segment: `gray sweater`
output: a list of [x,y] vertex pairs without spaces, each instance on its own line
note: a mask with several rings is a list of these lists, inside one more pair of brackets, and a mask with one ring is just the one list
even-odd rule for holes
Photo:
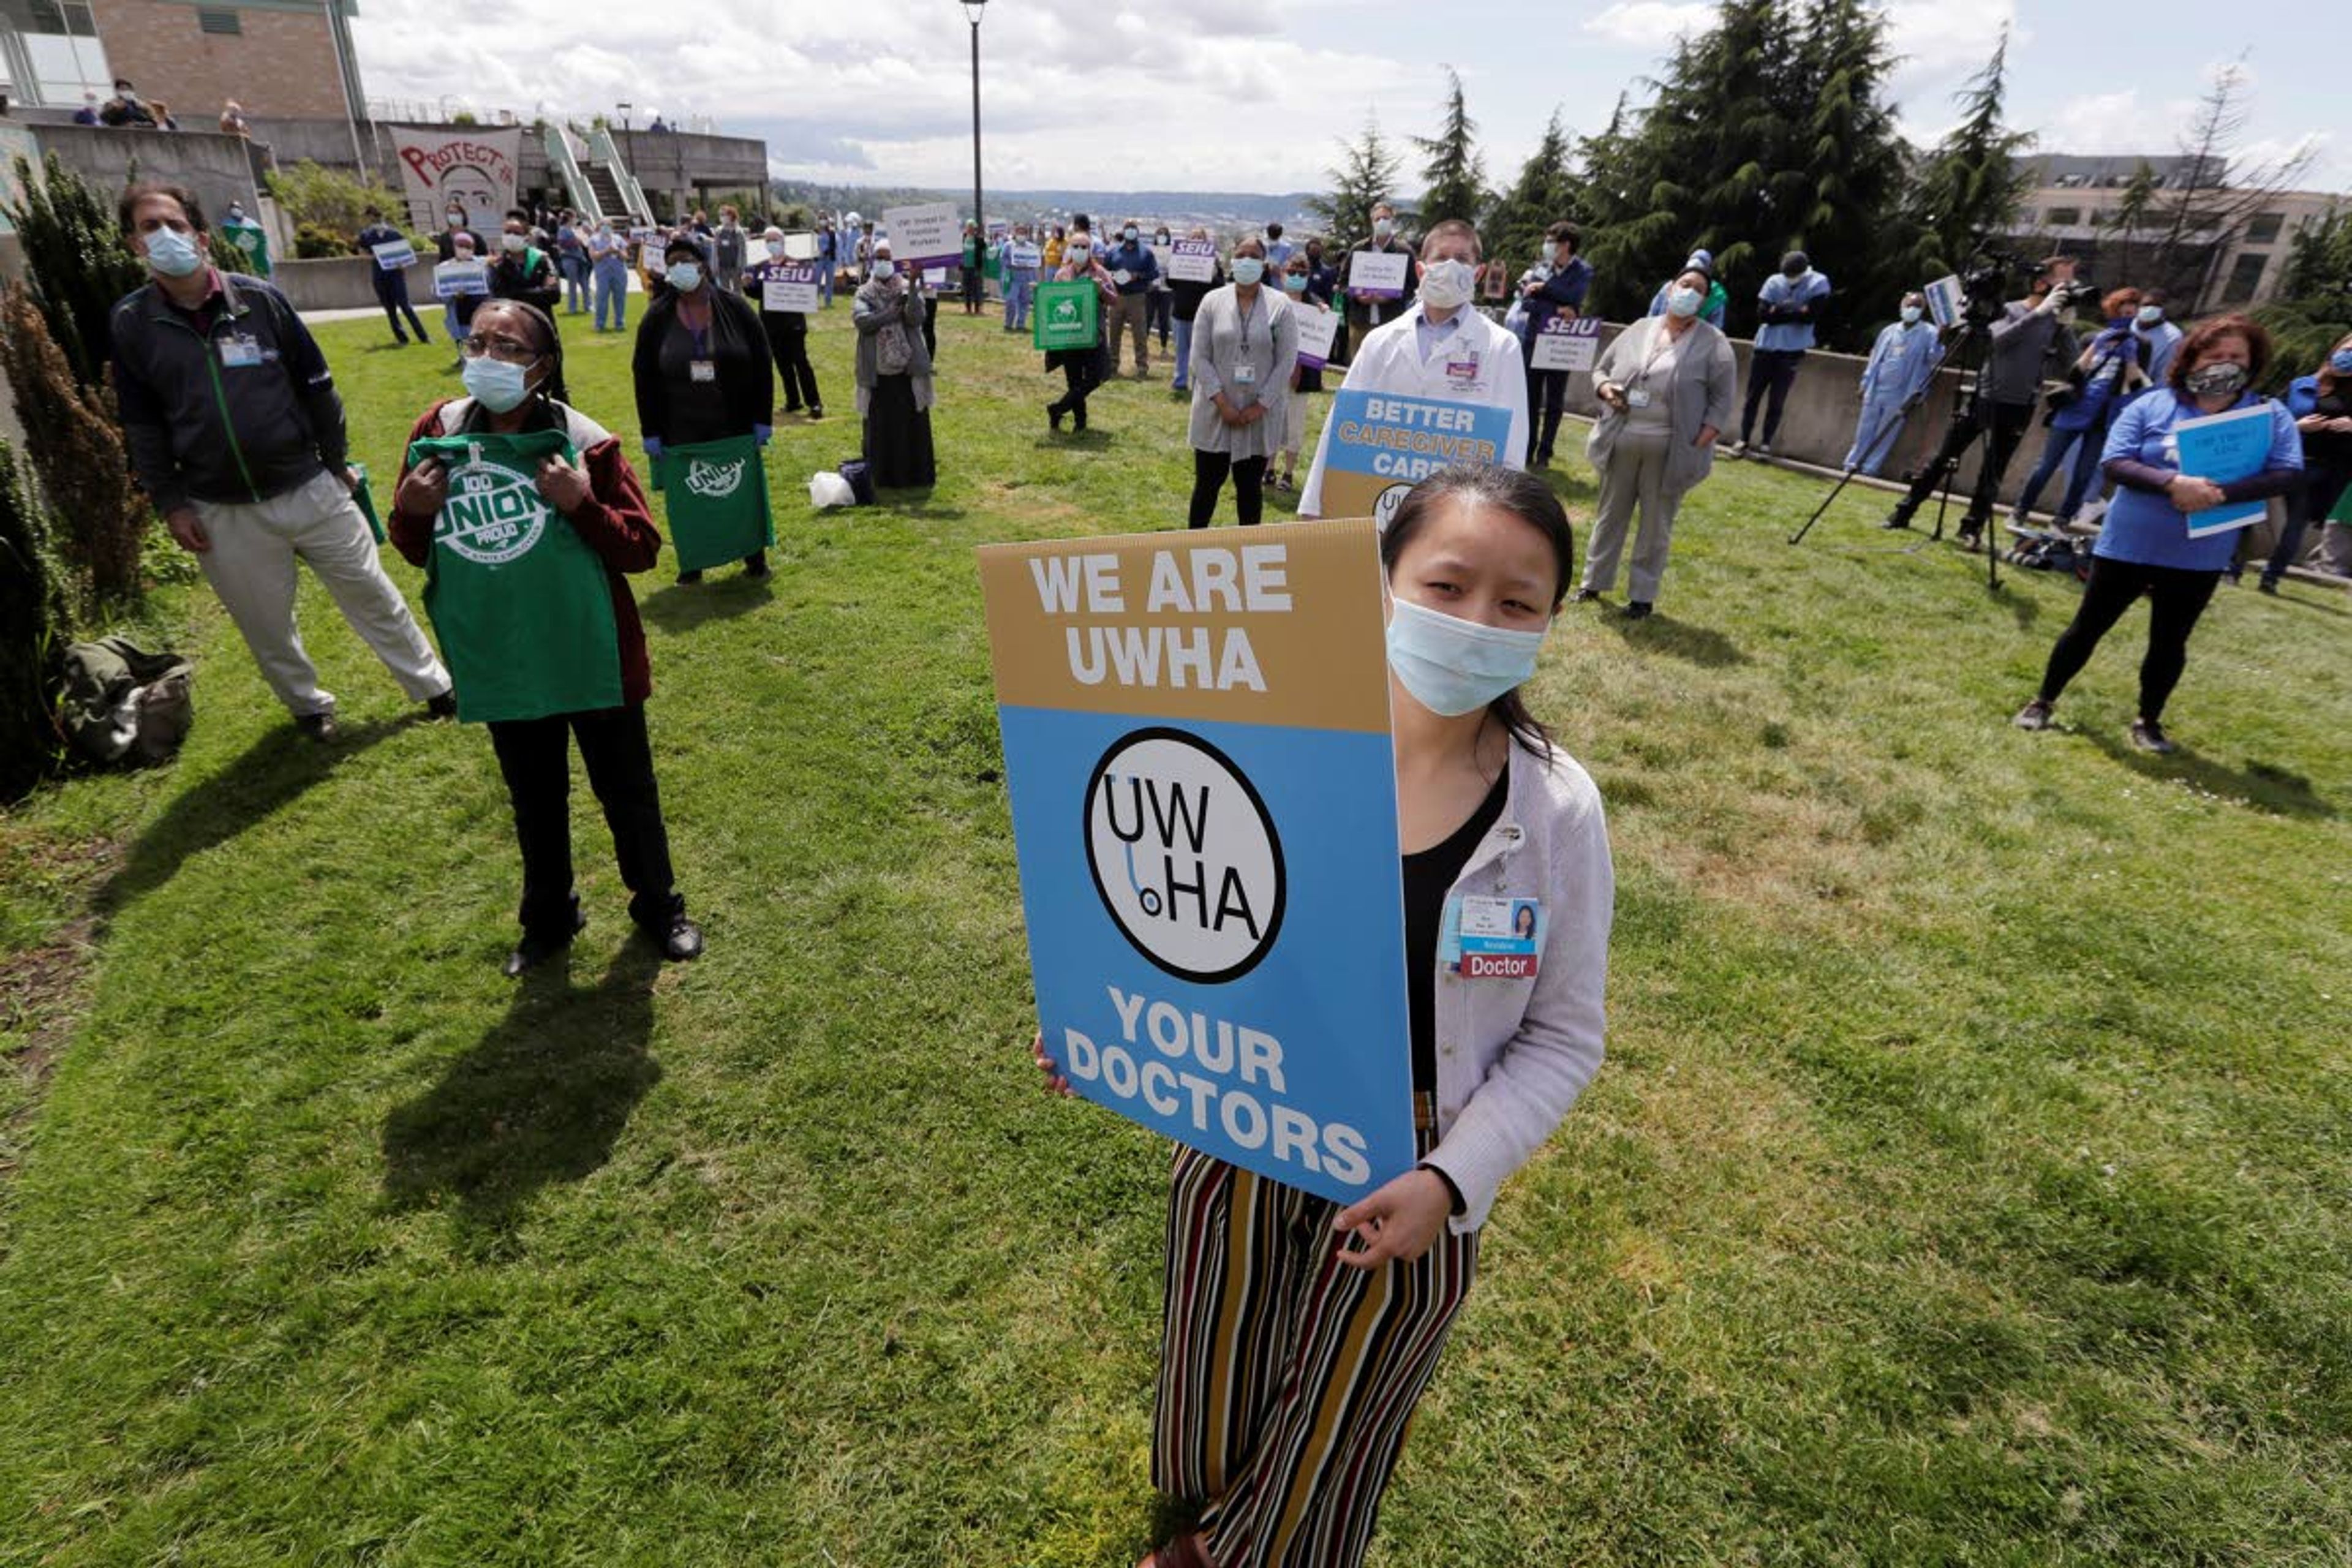
[[2077,338],[2054,311],[2043,311],[2024,301],[2011,301],[2002,320],[1992,324],[1979,385],[1979,394],[1990,402],[2012,405],[2033,404],[2043,381],[2064,376],[2078,354]]
[[[1719,432],[1728,426],[1738,396],[1737,361],[1728,338],[1704,320],[1694,320],[1677,354],[1668,406],[1670,438],[1667,458],[1666,487],[1670,499],[1678,499],[1710,473],[1714,447],[1697,444],[1702,426],[1712,426]],[[1643,366],[1667,318],[1648,316],[1627,326],[1601,354],[1593,373],[1595,388],[1613,383],[1622,384]],[[1598,469],[1605,467],[1630,418],[1625,411],[1604,404],[1587,443],[1587,459]]]

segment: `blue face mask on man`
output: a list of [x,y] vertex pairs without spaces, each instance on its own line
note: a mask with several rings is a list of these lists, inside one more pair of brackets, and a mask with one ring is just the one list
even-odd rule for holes
[[1491,627],[1432,610],[1401,598],[1393,598],[1386,636],[1389,666],[1410,694],[1431,712],[1452,718],[1475,711],[1525,682],[1534,673],[1545,630],[1520,632]]
[[201,254],[190,235],[174,228],[161,226],[148,232],[145,241],[146,258],[153,270],[163,276],[175,279],[188,277],[196,271],[202,261]]
[[2352,347],[2336,349],[2329,357],[2328,364],[2331,371],[2339,375],[2352,375]]

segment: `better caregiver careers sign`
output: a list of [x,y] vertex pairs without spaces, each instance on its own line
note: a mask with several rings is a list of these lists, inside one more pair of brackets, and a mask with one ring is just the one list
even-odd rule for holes
[[1399,847],[1377,536],[1370,521],[1343,521],[1189,535],[1160,533],[982,549],[980,558],[1036,998],[1048,1050],[1086,1097],[1223,1160],[1346,1204],[1414,1164]]

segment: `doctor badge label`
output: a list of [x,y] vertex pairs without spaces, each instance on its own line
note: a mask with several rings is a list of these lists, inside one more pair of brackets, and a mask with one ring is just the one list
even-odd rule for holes
[[1197,737],[1173,729],[1155,727],[1134,731],[1113,743],[1096,765],[1085,799],[1084,827],[1087,861],[1097,894],[1128,942],[1156,967],[1180,978],[1208,984],[1234,980],[1250,972],[1273,946],[1280,929],[1286,895],[1282,849],[1270,815],[1257,790],[1224,753]]

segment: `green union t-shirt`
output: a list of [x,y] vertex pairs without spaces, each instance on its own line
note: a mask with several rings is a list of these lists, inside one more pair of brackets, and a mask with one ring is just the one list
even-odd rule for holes
[[658,460],[658,481],[665,496],[671,541],[680,572],[693,572],[742,559],[775,542],[764,469],[755,436],[667,447]]
[[462,722],[526,720],[620,706],[623,698],[618,635],[604,562],[566,520],[539,495],[536,478],[539,460],[551,454],[575,455],[564,432],[541,431],[512,435],[481,433],[415,440],[408,449],[411,465],[436,458],[448,469],[447,491],[428,559],[425,604],[451,672]]

